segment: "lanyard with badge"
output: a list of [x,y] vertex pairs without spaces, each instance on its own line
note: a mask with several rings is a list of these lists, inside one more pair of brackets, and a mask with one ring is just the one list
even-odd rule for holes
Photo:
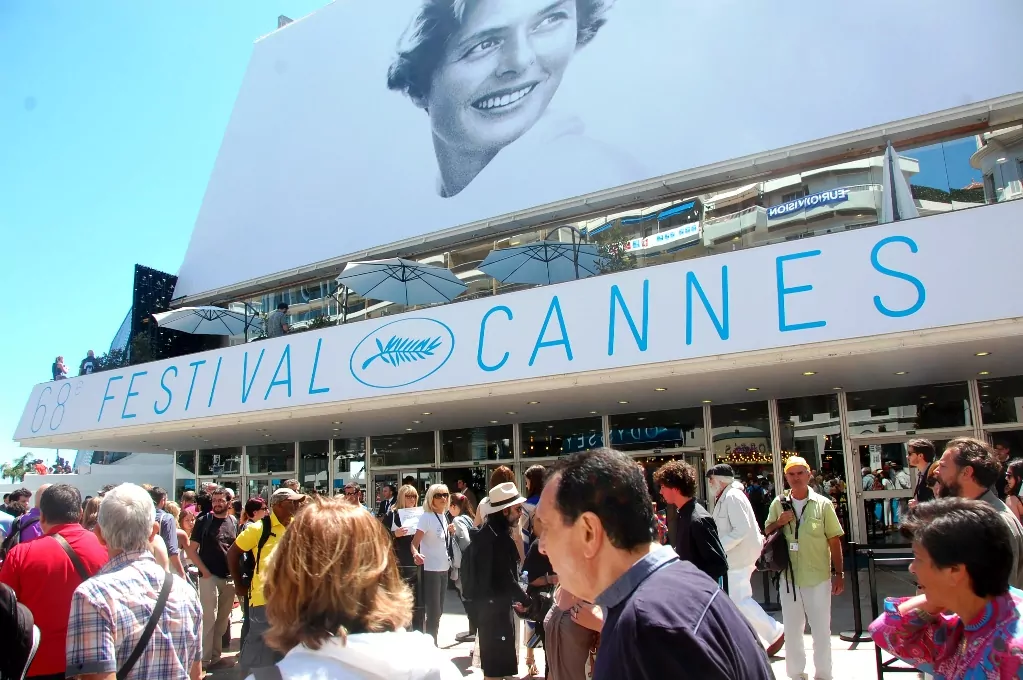
[[791,552],[799,552],[799,546],[798,539],[799,529],[803,516],[805,516],[806,511],[809,504],[809,498],[803,505],[802,511],[797,514],[794,502],[792,505],[792,510],[796,520],[794,531],[794,540],[789,542],[789,548]]

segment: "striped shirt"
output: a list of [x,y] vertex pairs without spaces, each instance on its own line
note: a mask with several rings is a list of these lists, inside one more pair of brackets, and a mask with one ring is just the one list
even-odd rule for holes
[[150,552],[121,553],[110,560],[97,575],[78,586],[72,598],[66,650],[67,676],[97,673],[115,673],[127,660],[140,638],[153,610],[165,577],[175,578],[164,612],[147,646],[127,678],[131,679],[158,678],[162,680],[187,680],[192,664],[202,661],[201,633],[202,612],[196,592],[181,578],[167,573],[157,565]]

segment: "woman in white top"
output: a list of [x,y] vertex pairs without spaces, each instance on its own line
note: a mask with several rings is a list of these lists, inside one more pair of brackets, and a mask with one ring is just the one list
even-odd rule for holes
[[450,492],[445,484],[434,484],[428,489],[423,506],[424,510],[412,543],[412,554],[416,564],[423,567],[422,593],[425,606],[425,632],[433,637],[436,644],[450,564],[448,544],[454,539],[455,527],[444,518],[449,506]]
[[461,680],[462,675],[424,633],[404,631],[411,621],[412,593],[399,576],[397,562],[388,533],[377,519],[358,505],[351,505],[342,498],[312,497],[284,534],[267,567],[264,585],[267,614],[271,624],[265,636],[267,644],[287,655],[268,673],[263,669],[251,678],[273,677],[288,680],[378,680],[385,677],[406,680]]

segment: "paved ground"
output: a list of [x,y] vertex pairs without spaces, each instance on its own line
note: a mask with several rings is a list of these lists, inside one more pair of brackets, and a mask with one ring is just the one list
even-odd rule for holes
[[[849,643],[840,639],[839,632],[852,630],[854,625],[851,588],[847,587],[846,592],[833,601],[831,646],[833,651],[834,680],[862,680],[876,677],[874,646],[870,643]],[[473,668],[470,659],[473,644],[456,642],[455,635],[468,629],[467,618],[455,592],[448,590],[445,606],[445,613],[441,621],[440,645],[466,677],[482,680],[483,676],[479,668]],[[881,596],[910,595],[914,590],[910,575],[904,572],[878,572],[878,590]],[[863,627],[869,624],[870,618],[869,592],[866,573],[860,573]],[[237,653],[237,638],[240,631],[240,611],[236,608],[232,626],[233,638],[231,649],[225,656],[234,658]],[[239,671],[235,668],[214,673],[206,677],[211,680],[241,680]],[[779,680],[785,678],[784,647],[777,658],[772,659],[774,671]],[[808,661],[807,674],[813,678],[811,637],[807,634],[805,639]],[[755,597],[763,602],[760,577],[754,576]],[[536,650],[536,661],[542,678],[543,672],[543,650]],[[526,668],[524,664],[520,668],[520,677],[526,677]],[[908,679],[918,677],[914,675],[902,675]],[[780,620],[780,610],[773,615]]]

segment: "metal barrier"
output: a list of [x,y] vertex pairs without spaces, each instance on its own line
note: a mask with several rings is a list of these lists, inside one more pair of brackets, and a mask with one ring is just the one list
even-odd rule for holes
[[[871,621],[875,620],[879,615],[878,599],[876,577],[876,564],[903,564],[907,565],[912,562],[914,558],[904,557],[882,558],[875,558],[872,549],[866,549],[868,560],[868,580],[870,593],[871,615]],[[878,680],[884,680],[884,673],[921,673],[915,668],[904,665],[894,665],[904,663],[895,656],[883,661],[881,648],[875,645],[875,661]],[[859,607],[858,601],[856,607],[857,611]]]
[[[868,631],[863,629],[858,571],[860,552],[867,557],[868,584],[871,613],[871,622],[879,616],[879,599],[877,588],[876,568],[878,564],[907,565],[912,562],[913,557],[899,557],[877,558],[871,548],[850,541],[848,545],[848,554],[852,557],[851,590],[853,606],[854,630],[841,632],[838,636],[844,641],[855,643],[867,642],[874,644]],[[917,669],[902,665],[895,665],[903,663],[895,656],[884,661],[881,648],[874,645],[876,667],[878,680],[884,680],[884,673],[921,673]]]

